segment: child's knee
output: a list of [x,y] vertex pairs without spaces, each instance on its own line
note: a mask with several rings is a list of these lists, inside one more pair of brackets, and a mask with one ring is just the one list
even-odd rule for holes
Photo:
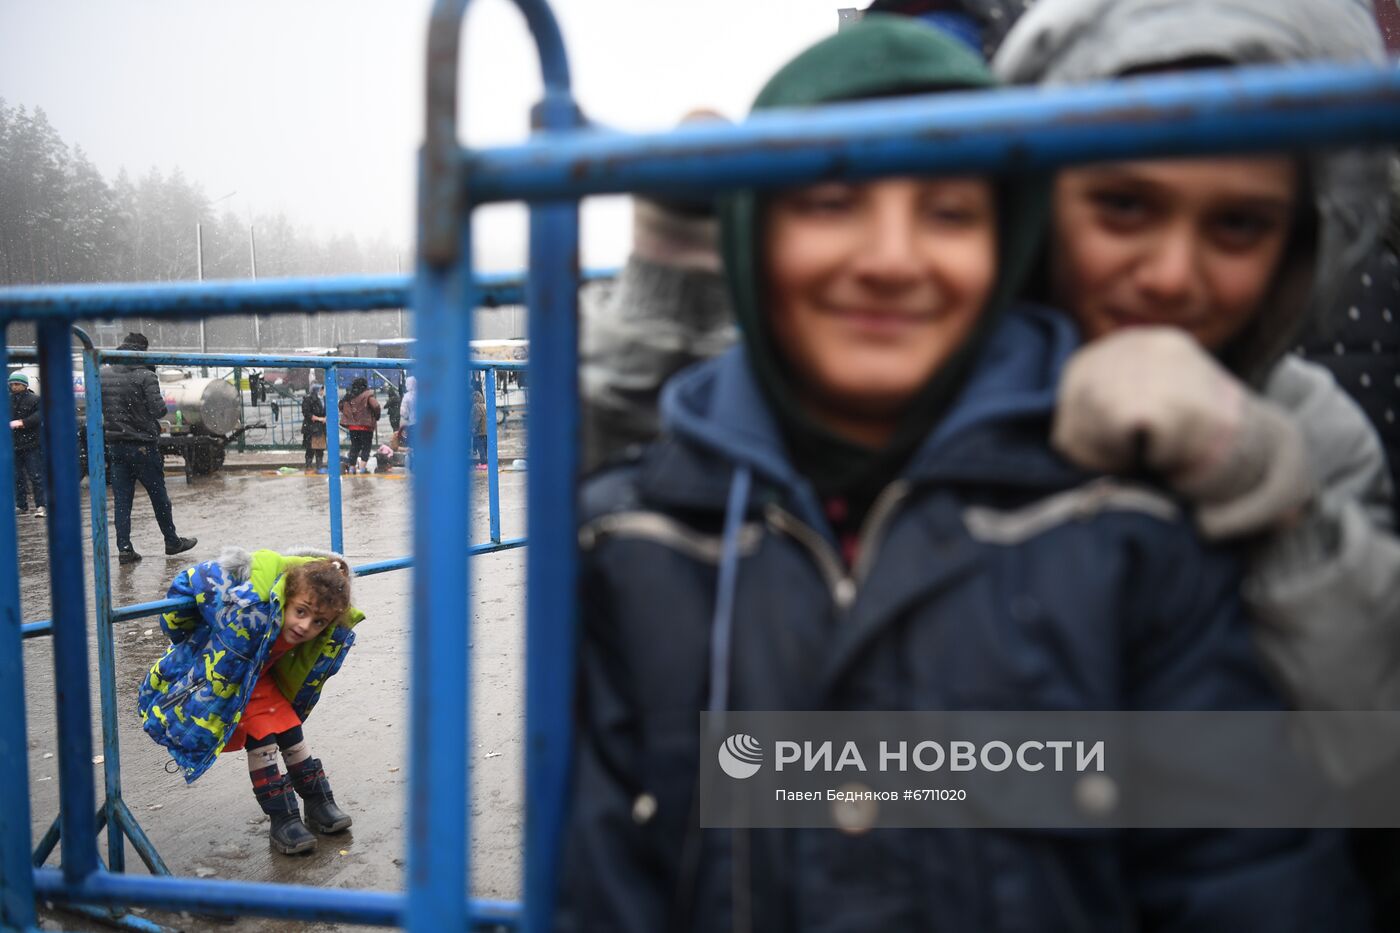
[[277,738],[277,744],[280,748],[284,759],[289,768],[310,757],[309,747],[305,740],[302,728],[298,726],[295,728],[279,734]]
[[276,744],[281,747],[284,751],[291,747],[304,743],[304,734],[302,726],[298,725],[290,729],[277,734],[276,737]]

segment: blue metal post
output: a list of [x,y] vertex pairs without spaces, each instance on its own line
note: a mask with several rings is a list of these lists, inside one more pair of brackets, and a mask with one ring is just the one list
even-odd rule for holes
[[[55,817],[35,848],[32,854],[32,864],[36,867],[42,866],[57,846],[60,838],[61,821],[60,817]],[[97,814],[96,818],[99,823],[105,813],[105,808]]]
[[469,883],[470,817],[466,804],[469,788],[470,708],[468,535],[472,483],[461,480],[460,457],[469,445],[470,365],[471,316],[479,296],[472,279],[471,218],[462,185],[453,168],[459,151],[456,135],[457,97],[461,23],[468,0],[435,0],[430,19],[426,68],[425,141],[420,155],[418,197],[418,248],[413,300],[419,387],[412,488],[414,569],[411,656],[409,796],[406,928],[413,933],[464,930],[471,914],[466,888]]
[[499,490],[498,453],[499,442],[496,403],[496,371],[493,366],[485,371],[484,386],[485,414],[487,433],[487,468],[488,492],[489,538],[492,542],[499,544],[501,540]]
[[[124,800],[119,799],[114,803],[113,812],[118,827],[131,841],[134,848],[152,875],[171,875],[170,870],[128,807]],[[111,824],[109,824],[109,834],[111,831]]]
[[91,712],[84,586],[78,460],[75,440],[77,433],[68,322],[55,318],[43,321],[38,327],[40,366],[42,430],[47,452],[49,559],[54,626],[53,647],[58,724],[62,868],[65,879],[75,883],[98,868],[93,812],[94,786],[92,770]]
[[469,915],[464,889],[468,877],[470,819],[466,804],[469,786],[466,750],[470,747],[469,646],[470,575],[466,573],[472,484],[461,479],[461,455],[470,443],[469,423],[462,413],[471,411],[468,352],[473,302],[469,265],[470,217],[461,220],[462,258],[457,265],[433,266],[421,260],[413,320],[419,340],[417,422],[415,426],[415,468],[412,487],[414,525],[413,616],[410,709],[409,833],[407,929],[416,933],[464,929]]
[[94,919],[104,926],[110,926],[120,930],[130,930],[139,933],[176,933],[173,929],[138,917],[121,914],[118,909],[95,907],[84,905],[69,904],[64,906],[62,910],[71,912]]
[[[43,866],[59,843],[62,820],[62,813],[52,821],[52,822],[32,854],[32,865],[37,868]],[[107,824],[107,817],[108,811],[105,803],[96,810],[94,821],[95,831],[100,833]]]
[[[531,204],[528,296],[531,351],[528,369],[533,402],[528,425],[529,473],[527,499],[530,548],[527,556],[526,721],[525,930],[542,933],[551,927],[564,815],[570,751],[575,592],[575,493],[577,450],[577,357],[578,207],[576,191],[557,194],[555,203]],[[469,154],[459,178],[445,174],[444,160],[460,157],[456,142],[457,28],[465,3],[441,0],[436,8],[429,44],[428,125],[420,206],[422,255],[421,282],[433,265],[463,269],[462,278],[470,283],[470,208],[477,202]],[[546,0],[515,0],[535,40],[546,94],[532,116],[535,128],[546,131],[570,130],[583,122],[570,94],[570,72],[560,30]],[[420,561],[432,555],[415,542]],[[449,222],[449,211],[456,211],[457,226]],[[455,21],[438,22],[453,12]]]
[[[528,425],[527,563],[526,720],[525,930],[535,933],[551,930],[566,808],[572,737],[571,711],[576,620],[576,478],[579,447],[577,357],[578,205],[577,201],[530,205],[529,313],[531,410]],[[567,93],[547,97],[537,110],[537,123],[550,130],[574,126],[579,117]]]
[[[33,879],[30,864],[31,819],[26,728],[18,559],[7,559],[0,566],[0,707],[9,712],[0,718],[0,792],[5,802],[0,808],[0,928],[30,929],[36,925]],[[14,514],[14,474],[13,447],[8,437],[0,445],[0,554],[18,556],[18,543]],[[0,375],[8,372],[8,358],[5,348],[0,346]]]
[[325,367],[325,383],[324,394],[326,413],[326,466],[329,485],[329,503],[331,550],[344,555],[342,503],[342,483],[339,432],[337,367],[333,364]]
[[70,882],[53,869],[38,869],[33,874],[38,895],[59,900],[71,899],[87,904],[142,905],[165,909],[192,910],[236,916],[251,915],[277,917],[281,919],[341,923],[360,923],[391,927],[399,923],[403,914],[403,896],[387,892],[345,890],[283,884],[238,882],[97,872],[79,882]]
[[96,639],[98,651],[103,743],[108,861],[109,871],[125,871],[124,835],[121,831],[113,809],[122,797],[117,711],[119,703],[115,681],[115,656],[111,627],[111,599],[102,400],[97,352],[86,335],[74,327],[84,345],[83,355],[86,398],[85,419],[94,584]]

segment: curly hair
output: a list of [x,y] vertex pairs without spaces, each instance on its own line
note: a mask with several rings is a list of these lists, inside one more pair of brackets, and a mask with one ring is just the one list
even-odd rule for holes
[[303,596],[316,604],[319,609],[338,622],[350,605],[350,586],[349,567],[340,559],[321,559],[298,565],[289,570],[286,575],[285,599],[288,603],[295,596]]

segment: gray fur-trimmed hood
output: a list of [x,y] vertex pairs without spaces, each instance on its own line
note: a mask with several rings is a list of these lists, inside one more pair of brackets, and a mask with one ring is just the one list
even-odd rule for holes
[[[993,62],[998,76],[1009,83],[1050,85],[1088,82],[1192,60],[1220,60],[1245,65],[1322,61],[1386,63],[1385,48],[1370,6],[1365,0],[1038,0],[1013,28]],[[1305,261],[1282,271],[1269,304],[1240,339],[1228,362],[1251,381],[1259,382],[1310,321],[1324,322],[1337,311],[1340,290],[1367,258],[1387,222],[1387,157],[1383,151],[1350,149],[1308,158],[1317,222],[1317,241],[1297,256]]]

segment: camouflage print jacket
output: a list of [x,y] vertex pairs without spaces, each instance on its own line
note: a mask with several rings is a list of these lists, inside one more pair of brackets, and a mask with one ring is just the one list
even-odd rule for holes
[[[173,643],[139,687],[137,707],[146,733],[168,750],[182,769],[187,784],[208,770],[236,727],[281,629],[286,571],[297,564],[332,555],[320,551],[285,555],[265,549],[250,554],[240,549],[228,549],[216,561],[203,562],[179,573],[169,588],[167,598],[193,597],[198,608],[173,610],[161,616],[162,627]],[[292,649],[278,660],[269,674],[303,720],[317,703],[325,681],[338,671],[354,641],[353,627],[365,617],[353,607],[316,639]]]

